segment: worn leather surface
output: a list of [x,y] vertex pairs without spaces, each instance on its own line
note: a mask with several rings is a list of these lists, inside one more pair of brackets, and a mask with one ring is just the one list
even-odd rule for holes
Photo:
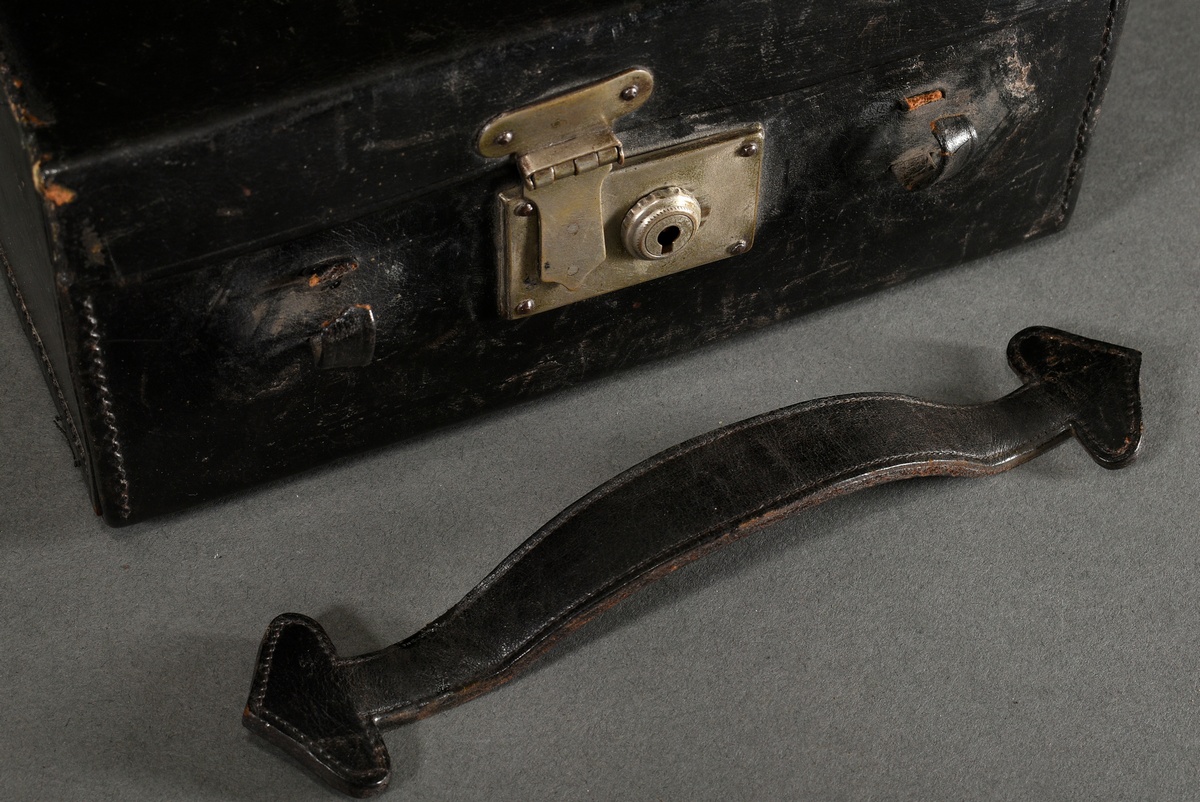
[[[1020,19],[1035,41],[1016,41],[1017,72],[1056,38],[1068,42],[1034,81],[1043,88],[1072,59],[1090,62],[1099,52],[1102,23],[1113,0],[1009,0],[897,3],[776,0],[746,4],[703,0],[663,0],[649,5],[621,0],[546,0],[518,5],[469,0],[449,4],[428,0],[317,0],[299,5],[237,0],[204,3],[131,5],[123,0],[30,0],[0,8],[0,34],[11,70],[7,87],[26,126],[46,183],[71,190],[73,199],[56,208],[63,248],[82,273],[128,278],[294,239],[393,205],[427,189],[498,173],[470,147],[484,121],[505,111],[634,66],[651,67],[660,78],[654,105],[626,128],[662,124],[719,109],[736,118],[744,103],[778,97],[846,75],[993,35]],[[1086,93],[1086,78],[1060,113],[1078,120]],[[822,115],[857,114],[829,95]]]
[[[475,42],[479,59],[454,61],[505,78],[500,89],[463,74],[451,104],[396,101],[391,92],[416,90],[433,97],[430,74],[399,59],[393,73],[346,65],[329,80],[362,82],[338,94],[306,73],[269,72],[215,107],[204,83],[188,79],[175,96],[146,65],[170,52],[165,39],[145,32],[192,12],[163,10],[122,31],[150,43],[125,72],[103,59],[112,44],[82,36],[93,10],[60,30],[80,47],[78,60],[56,60],[14,43],[6,86],[23,129],[20,155],[37,174],[40,205],[45,251],[0,232],[21,296],[53,299],[31,324],[60,335],[46,362],[63,388],[100,513],[115,526],[143,520],[647,361],[694,348],[1056,232],[1068,220],[1124,10],[1121,0],[1024,0],[1001,6],[934,0],[916,18],[909,4],[842,4],[834,15],[813,3],[794,16],[768,4],[759,20],[728,4],[678,2],[701,8],[682,31],[671,14],[597,5],[556,32],[563,45],[549,53],[544,29],[480,42],[452,24],[441,43],[448,51]],[[636,154],[724,128],[762,122],[765,132],[760,218],[754,249],[744,255],[515,322],[498,316],[492,215],[495,193],[517,180],[512,163],[474,156],[475,137],[489,116],[636,64],[659,76],[650,102],[619,124],[626,152]],[[980,134],[969,161],[951,177],[912,193],[895,181],[891,163],[911,148],[937,148],[929,126],[940,115],[967,115]],[[131,82],[120,104],[129,120],[89,129],[74,114],[118,90],[86,95],[89,66],[103,62]],[[33,37],[62,11],[52,6],[1,13],[12,41]],[[367,316],[348,311],[368,307],[373,327],[340,354],[313,345]],[[601,47],[565,47],[595,27],[588,14],[621,19],[616,40]],[[230,58],[288,63],[282,41],[253,55],[229,45]],[[193,33],[235,42],[254,16]],[[937,89],[945,100],[907,113],[899,98]],[[364,59],[398,59],[391,40],[381,35]],[[728,58],[710,59],[707,38],[719,38]],[[192,101],[208,126],[175,107]],[[344,58],[333,46],[317,62]],[[278,89],[278,107],[261,99]]]
[[356,796],[375,794],[387,785],[391,764],[377,728],[408,723],[477,696],[519,674],[556,641],[646,583],[773,520],[839,495],[888,481],[925,476],[983,476],[1010,469],[1074,434],[1093,458],[1108,469],[1126,466],[1136,454],[1142,433],[1138,351],[1046,328],[1032,328],[1015,335],[1008,348],[1008,360],[1026,384],[995,402],[961,406],[892,395],[864,394],[809,401],[714,431],[655,456],[604,484],[546,524],[452,609],[413,636],[378,652],[342,660],[317,621],[291,613],[275,619],[264,638],[244,719],[246,726],[282,746],[333,787]]

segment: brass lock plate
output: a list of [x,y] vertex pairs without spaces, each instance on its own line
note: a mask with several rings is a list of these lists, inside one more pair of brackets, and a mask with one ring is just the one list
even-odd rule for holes
[[[516,186],[498,195],[499,308],[504,318],[517,319],[745,253],[754,245],[764,144],[763,127],[758,125],[721,133],[628,158],[622,166],[605,176],[600,189],[600,223],[603,229],[605,260],[584,276],[575,289],[544,277],[552,274],[542,262],[555,257],[546,253],[540,235],[537,205],[530,202],[524,187]],[[700,221],[679,248],[667,257],[635,255],[627,244],[625,220],[631,209],[655,192],[668,188],[679,189],[699,202]]]

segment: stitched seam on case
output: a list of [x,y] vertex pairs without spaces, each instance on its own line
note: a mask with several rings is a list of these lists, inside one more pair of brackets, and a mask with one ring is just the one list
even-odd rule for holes
[[1108,63],[1108,56],[1113,43],[1116,18],[1120,5],[1120,0],[1111,0],[1110,7],[1102,39],[1102,45],[1098,55],[1098,60],[1088,91],[1084,113],[1077,132],[1076,146],[1069,169],[1060,209],[1060,219],[1064,219],[1070,208],[1070,196],[1082,168],[1082,161],[1087,151],[1092,120],[1098,98],[1098,90]]
[[35,325],[17,281],[5,250],[0,246],[0,259],[3,263],[12,290],[27,329],[42,362],[70,433],[70,444],[74,451],[74,456],[82,461],[86,457],[82,440],[43,341]]
[[106,453],[115,473],[118,505],[120,518],[127,519],[131,516],[130,497],[130,485],[125,467],[116,417],[113,411],[113,397],[109,387],[105,359],[101,343],[100,327],[92,299],[87,297],[82,303],[88,328],[84,349],[90,354],[91,373],[100,408],[99,417],[105,429],[104,439],[107,443]]

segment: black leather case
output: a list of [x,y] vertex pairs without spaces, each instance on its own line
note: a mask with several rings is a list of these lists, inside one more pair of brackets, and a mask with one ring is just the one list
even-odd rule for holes
[[[61,409],[63,428],[91,484],[94,506],[113,525],[130,523],[634,364],[672,354],[1011,246],[1061,228],[1069,217],[1127,0],[922,0],[906,3],[674,0],[651,3],[364,2],[159,4],[27,0],[0,8],[5,108],[0,114],[0,234],[10,286]],[[487,158],[476,149],[482,128],[495,116],[633,68],[652,71],[655,94],[613,126],[630,157],[715,132],[761,125],[764,137],[754,247],[733,257],[520,319],[498,311],[496,197],[518,180],[511,160]],[[924,187],[897,164],[923,147],[935,161],[948,146],[933,124],[947,116],[971,121],[977,136],[950,176]]]

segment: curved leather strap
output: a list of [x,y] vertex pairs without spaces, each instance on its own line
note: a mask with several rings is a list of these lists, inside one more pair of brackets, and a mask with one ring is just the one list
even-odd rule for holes
[[542,527],[451,610],[409,638],[377,652],[341,659],[319,623],[297,613],[278,616],[266,632],[243,721],[250,729],[285,748],[330,785],[353,796],[369,796],[386,788],[391,766],[379,729],[408,723],[493,689],[526,669],[557,640],[646,583],[773,520],[839,495],[892,480],[934,475],[979,476],[1002,472],[1034,457],[1073,433],[1097,462],[1110,469],[1124,466],[1135,456],[1142,429],[1138,384],[1139,353],[1044,327],[1018,333],[1008,347],[1008,361],[1026,383],[1007,397],[979,405],[946,405],[895,395],[865,394],[822,399],[792,406],[719,429],[659,454],[597,488]]

